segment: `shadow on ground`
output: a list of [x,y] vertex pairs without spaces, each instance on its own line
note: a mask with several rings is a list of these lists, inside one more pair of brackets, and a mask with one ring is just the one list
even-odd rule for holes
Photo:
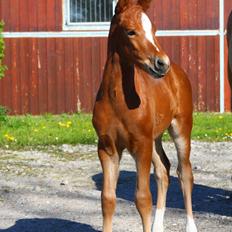
[[40,219],[34,218],[36,219],[23,219],[16,221],[15,225],[9,228],[5,229],[0,229],[0,232],[101,232],[94,229],[90,226],[85,224],[78,223],[66,220],[49,218],[45,219]]
[[[223,189],[217,188],[201,185],[195,184],[193,192],[193,211],[212,213],[221,215],[226,216],[232,216],[232,192]],[[136,173],[129,171],[121,171],[120,174],[117,189],[117,198],[119,198],[130,201],[134,201],[134,197],[136,178]],[[171,177],[170,182],[167,199],[167,208],[175,208],[184,209],[183,199],[178,180],[176,177]],[[102,189],[102,183],[103,177],[102,172],[92,177],[95,182],[97,189],[100,190]],[[156,201],[156,185],[153,176],[151,176],[151,189],[153,197],[153,205]]]

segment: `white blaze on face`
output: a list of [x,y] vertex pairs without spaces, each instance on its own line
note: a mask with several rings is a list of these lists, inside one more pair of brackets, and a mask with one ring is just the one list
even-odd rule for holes
[[142,13],[141,19],[144,31],[145,31],[145,35],[148,40],[149,41],[153,44],[157,51],[159,52],[159,49],[155,43],[153,36],[152,28],[152,24],[150,20],[146,14],[144,13]]

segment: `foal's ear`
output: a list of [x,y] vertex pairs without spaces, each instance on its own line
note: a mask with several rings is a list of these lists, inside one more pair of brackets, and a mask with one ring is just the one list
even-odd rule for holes
[[143,10],[146,11],[150,6],[152,0],[138,0],[138,4],[142,6]]
[[121,13],[125,10],[132,5],[136,4],[137,2],[137,0],[118,0],[115,10],[115,14],[117,14]]

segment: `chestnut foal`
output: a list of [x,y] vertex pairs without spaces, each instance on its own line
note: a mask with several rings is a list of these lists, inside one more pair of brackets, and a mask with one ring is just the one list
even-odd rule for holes
[[[158,43],[155,37],[155,29],[145,12],[148,8],[151,0],[119,0],[111,24],[108,42],[108,55],[102,82],[96,100],[93,115],[93,124],[99,137],[98,148],[98,154],[102,165],[104,180],[102,194],[103,232],[112,232],[112,218],[115,210],[116,200],[116,188],[119,171],[119,165],[123,150],[127,148],[135,159],[137,172],[136,198],[136,206],[141,216],[144,232],[162,232],[167,190],[169,182],[169,174],[170,164],[161,144],[162,134],[167,128],[174,141],[178,156],[178,166],[177,171],[182,188],[187,215],[187,232],[196,232],[197,230],[193,219],[191,198],[193,183],[193,178],[191,166],[189,159],[190,155],[190,137],[192,126],[192,96],[190,83],[187,77],[180,67],[172,63]],[[152,198],[150,190],[150,173],[151,163],[153,163],[158,188],[156,213],[153,227],[151,222],[152,210]]]

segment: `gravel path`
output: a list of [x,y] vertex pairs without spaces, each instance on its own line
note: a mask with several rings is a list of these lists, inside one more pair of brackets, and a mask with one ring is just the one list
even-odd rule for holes
[[[101,230],[101,217],[100,194],[102,179],[101,168],[98,160],[95,146],[75,146],[63,145],[59,147],[50,147],[43,152],[31,150],[25,151],[17,151],[1,150],[0,167],[0,232],[96,232]],[[196,220],[199,231],[220,232],[232,232],[232,143],[211,143],[193,142],[191,159],[194,171],[195,183],[193,197],[193,207]],[[117,207],[114,219],[114,232],[137,232],[142,231],[141,222],[133,201],[136,175],[134,161],[126,152],[121,163],[121,170],[117,193]],[[185,214],[183,208],[183,201],[175,171],[177,164],[175,151],[172,143],[165,143],[165,149],[172,164],[171,175],[171,184],[169,188],[165,221],[165,232],[185,231]],[[156,188],[152,176],[151,187],[153,194],[153,198],[156,199]]]

